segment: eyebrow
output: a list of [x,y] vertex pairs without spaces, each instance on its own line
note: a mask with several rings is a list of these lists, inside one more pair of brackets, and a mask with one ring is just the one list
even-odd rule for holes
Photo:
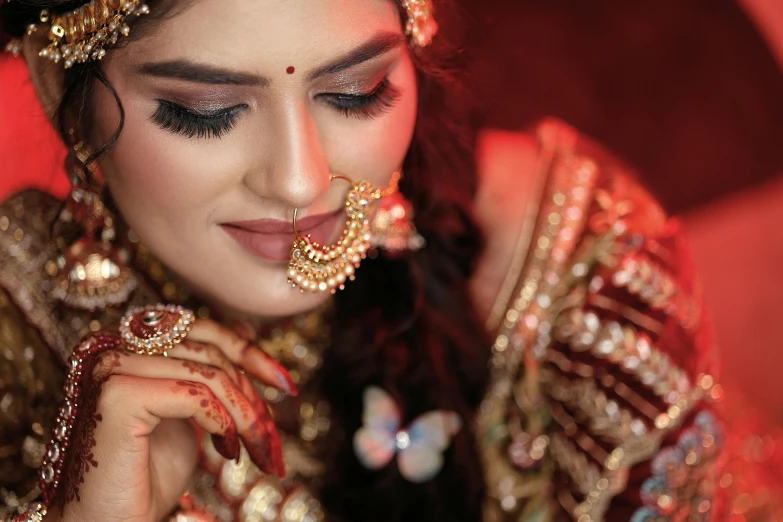
[[328,75],[337,73],[373,59],[392,50],[401,46],[405,41],[404,37],[401,33],[385,32],[379,32],[372,38],[366,42],[344,55],[323,66],[316,69],[308,74],[308,80],[313,80]]
[[[260,75],[244,73],[209,65],[195,63],[184,59],[168,61],[143,64],[138,69],[139,73],[152,77],[175,79],[193,83],[212,85],[224,85],[266,87],[272,81]],[[307,78],[311,81],[324,76],[337,73],[373,59],[402,45],[406,39],[400,34],[389,32],[380,32],[366,42],[344,55],[316,69],[308,74]]]
[[195,63],[184,59],[144,64],[138,68],[138,72],[142,74],[155,77],[182,80],[187,82],[214,85],[259,86],[265,86],[269,84],[269,80],[257,75],[240,73],[218,67]]

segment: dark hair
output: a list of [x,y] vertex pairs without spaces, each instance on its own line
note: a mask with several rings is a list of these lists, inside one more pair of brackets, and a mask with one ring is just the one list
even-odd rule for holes
[[[332,520],[353,521],[480,521],[485,492],[483,473],[474,436],[474,416],[487,386],[490,343],[472,305],[467,284],[482,245],[480,233],[469,212],[477,187],[472,131],[466,123],[467,105],[461,77],[461,55],[447,37],[440,34],[424,52],[414,53],[419,85],[419,113],[414,137],[405,161],[401,191],[414,203],[417,227],[428,243],[422,251],[392,258],[381,252],[377,258],[364,261],[357,279],[336,295],[331,344],[315,382],[332,407],[333,422],[326,446],[328,472],[320,488],[320,496]],[[430,409],[456,410],[465,425],[447,450],[444,468],[432,481],[417,485],[405,481],[393,464],[379,471],[366,470],[357,460],[352,449],[352,436],[361,424],[363,389],[375,384],[390,392],[403,410],[404,424]],[[96,80],[114,94],[122,115],[122,103],[97,64],[87,63],[68,70],[57,121],[65,143],[73,139],[68,133],[90,109],[82,106]],[[70,9],[84,1],[15,0],[0,7],[0,19],[9,35],[19,37],[43,7],[53,12]],[[96,152],[96,156],[107,153],[122,130],[122,122],[113,138]],[[440,13],[453,14],[448,0],[436,4]],[[167,10],[156,4],[151,12],[161,14]]]

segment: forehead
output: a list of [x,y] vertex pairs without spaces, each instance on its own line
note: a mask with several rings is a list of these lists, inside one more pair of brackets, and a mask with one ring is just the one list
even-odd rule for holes
[[365,42],[380,31],[402,32],[399,11],[394,0],[191,0],[185,8],[174,10],[173,16],[163,18],[155,28],[133,45],[133,51],[128,55],[147,58],[152,55],[157,60],[173,59],[185,56],[228,66],[245,66],[252,61],[262,66],[299,66],[318,65]]

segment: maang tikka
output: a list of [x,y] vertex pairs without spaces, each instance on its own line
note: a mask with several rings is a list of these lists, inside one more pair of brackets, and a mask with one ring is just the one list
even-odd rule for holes
[[339,289],[343,289],[346,282],[354,279],[356,270],[372,248],[389,248],[393,254],[408,249],[417,250],[424,246],[424,240],[417,232],[412,222],[412,206],[400,193],[398,187],[400,173],[395,171],[389,188],[379,190],[367,181],[355,182],[344,176],[330,174],[330,181],[341,180],[350,183],[350,189],[346,198],[344,209],[347,218],[344,230],[335,244],[322,246],[311,240],[310,236],[299,236],[296,224],[298,209],[294,210],[293,222],[294,240],[287,274],[288,282],[302,291],[321,292],[335,292]]
[[101,198],[102,180],[95,176],[88,179],[86,171],[93,173],[97,171],[97,164],[87,164],[91,154],[80,141],[73,149],[69,158],[69,165],[72,187],[59,218],[64,225],[76,224],[81,232],[80,236],[66,247],[55,261],[58,270],[52,296],[74,308],[92,311],[127,302],[137,284],[133,271],[127,267],[127,255],[113,244],[116,237],[115,217]]

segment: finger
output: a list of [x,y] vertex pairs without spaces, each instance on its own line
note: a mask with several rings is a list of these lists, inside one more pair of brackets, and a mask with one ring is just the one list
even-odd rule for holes
[[[143,420],[147,414],[146,422],[150,431],[135,434],[143,436],[150,435],[161,419],[191,419],[202,429],[212,435],[216,450],[227,459],[237,459],[240,453],[239,441],[235,422],[228,411],[207,386],[199,383],[190,383],[186,387],[182,381],[172,379],[148,378],[126,375],[116,375],[106,381],[103,387],[98,409],[107,425],[112,423],[112,418],[116,417],[117,425],[124,424],[128,415],[136,415]],[[127,404],[130,397],[136,397],[135,405],[142,410],[142,415],[127,408],[117,408],[116,404]]]
[[167,357],[198,362],[207,365],[213,366],[222,370],[233,380],[235,384],[239,385],[238,373],[242,373],[237,368],[220,349],[213,345],[188,339],[186,339],[169,351]]
[[199,319],[194,324],[188,336],[188,340],[211,344],[219,348],[233,364],[238,365],[263,382],[290,395],[297,395],[298,391],[296,386],[288,372],[281,364],[258,347],[244,339],[235,332],[213,321],[206,319]]
[[[239,387],[248,397],[251,397],[251,404],[258,413],[258,417],[263,424],[262,429],[251,432],[259,434],[265,432],[270,450],[270,454],[274,461],[280,478],[285,478],[285,466],[282,449],[282,441],[267,404],[258,396],[252,383],[244,374],[238,371]],[[250,453],[252,448],[258,448],[263,447],[259,444],[246,444],[246,448]],[[254,458],[263,458],[259,455]]]
[[237,335],[249,342],[254,342],[257,337],[256,331],[250,323],[246,321],[239,321],[231,325],[230,330],[234,331]]
[[226,356],[223,352],[213,345],[187,339],[186,338],[183,342],[168,352],[169,358],[174,358],[193,361],[218,368],[224,371],[244,394],[252,404],[263,401],[249,379],[245,376],[237,368]]
[[265,473],[279,475],[284,474],[284,469],[279,465],[282,461],[281,450],[276,444],[279,435],[266,405],[257,395],[251,386],[240,389],[224,370],[212,366],[189,360],[127,354],[118,362],[111,353],[100,355],[97,367],[111,366],[111,373],[121,375],[135,375],[140,377],[174,379],[182,383],[199,383],[208,387],[233,418],[239,438],[244,442],[254,463]]

